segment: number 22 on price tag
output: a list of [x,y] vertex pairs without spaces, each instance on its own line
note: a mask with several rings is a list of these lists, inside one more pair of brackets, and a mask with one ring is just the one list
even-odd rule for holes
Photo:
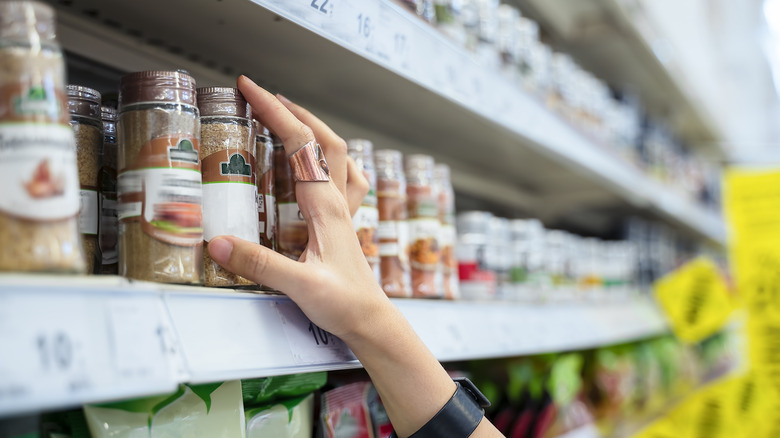
[[281,320],[282,326],[288,341],[293,358],[296,364],[302,365],[325,364],[354,361],[356,358],[349,348],[337,337],[319,327],[307,318],[294,302],[278,302],[276,308]]

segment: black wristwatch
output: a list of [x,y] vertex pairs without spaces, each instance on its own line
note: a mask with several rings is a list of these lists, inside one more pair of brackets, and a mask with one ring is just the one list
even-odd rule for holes
[[[484,415],[484,409],[490,406],[490,402],[468,378],[454,378],[457,388],[452,397],[436,415],[416,432],[409,438],[467,438],[478,426]],[[398,438],[394,431],[390,438]]]

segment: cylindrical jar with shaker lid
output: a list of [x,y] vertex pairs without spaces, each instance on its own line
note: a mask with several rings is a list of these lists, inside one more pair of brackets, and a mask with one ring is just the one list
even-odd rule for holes
[[98,239],[99,227],[99,160],[103,138],[103,127],[100,108],[101,94],[95,90],[87,87],[69,84],[66,88],[68,99],[68,108],[71,115],[71,126],[75,133],[80,187],[80,201],[79,228],[82,235],[86,263],[88,273],[96,273],[96,268],[102,265]]
[[308,230],[307,225],[298,206],[295,191],[295,185],[287,154],[281,141],[278,137],[272,135],[274,151],[274,187],[277,204],[277,251],[290,258],[298,260],[305,249],[308,242]]
[[55,36],[54,9],[41,3],[16,1],[0,3],[0,123],[0,183],[5,190],[0,199],[0,271],[59,272],[85,272],[85,266],[78,224],[79,202],[79,180],[74,135],[70,127],[64,82],[65,74],[62,53]]
[[353,223],[363,252],[378,281],[381,280],[379,258],[379,245],[377,231],[379,220],[377,193],[376,194],[377,184],[376,171],[374,162],[373,145],[369,140],[361,139],[351,139],[347,142],[349,156],[354,159],[357,165],[369,182],[369,191],[364,198],[358,210],[353,217]]
[[440,265],[442,273],[443,292],[446,299],[455,299],[459,297],[459,280],[458,263],[455,252],[455,246],[457,235],[455,224],[455,207],[454,194],[450,177],[450,168],[445,164],[436,164],[434,171],[434,182],[438,196],[438,214],[441,225],[440,240],[441,254]]
[[273,250],[277,249],[276,242],[277,214],[274,187],[274,178],[273,141],[269,130],[254,119],[256,136],[256,166],[257,188],[257,204],[259,235],[260,244]]
[[170,283],[203,284],[203,235],[201,169],[199,155],[200,124],[195,92],[195,80],[183,71],[143,71],[124,76],[120,81],[118,129],[119,158],[118,163],[118,203],[120,266],[120,274],[130,278]]
[[408,231],[406,197],[406,181],[403,169],[403,158],[401,152],[394,150],[384,149],[375,151],[375,162],[377,177],[377,196],[379,219],[377,234],[379,245],[381,284],[386,294],[391,297],[410,297],[412,293],[409,261],[408,254]]
[[488,254],[490,241],[489,229],[492,216],[489,212],[479,211],[469,211],[458,214],[457,219],[458,240],[456,249],[459,267],[460,291],[462,297],[466,299],[493,299],[496,294],[496,273],[488,269]]
[[409,255],[411,268],[411,276],[413,297],[438,298],[442,297],[441,278],[439,266],[441,251],[439,240],[441,227],[438,215],[438,196],[433,181],[434,159],[429,155],[415,154],[406,157],[405,166],[405,173],[407,181],[407,204],[410,245]]
[[205,282],[207,286],[229,287],[236,286],[248,286],[255,283],[225,269],[212,260],[208,252],[208,242],[218,235],[232,235],[254,243],[260,243],[257,216],[257,196],[255,158],[256,142],[250,107],[238,89],[221,87],[207,87],[197,89],[197,101],[201,119],[200,151],[203,189],[203,230],[204,248],[203,255]]
[[100,205],[99,244],[101,255],[101,267],[100,272],[103,274],[114,275],[118,273],[118,247],[117,194],[116,182],[117,178],[117,162],[118,156],[116,132],[117,111],[111,107],[103,106],[101,112],[104,133],[99,178]]

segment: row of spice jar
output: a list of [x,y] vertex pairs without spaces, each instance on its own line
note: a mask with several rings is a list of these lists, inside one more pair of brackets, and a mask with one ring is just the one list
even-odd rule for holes
[[638,258],[636,245],[628,241],[606,241],[596,238],[585,238],[561,230],[545,229],[541,222],[535,219],[509,219],[497,217],[486,211],[467,211],[457,215],[458,232],[457,255],[460,270],[461,292],[465,299],[499,299],[531,302],[548,301],[554,302],[580,300],[622,299],[638,290],[637,283]]
[[606,82],[580,66],[570,54],[555,51],[541,40],[539,25],[513,5],[503,4],[498,0],[398,0],[413,12],[436,27],[456,44],[469,50],[486,70],[503,72],[510,84],[515,84],[537,98],[577,129],[600,145],[645,171],[647,175],[669,185],[668,189],[715,209],[719,209],[720,171],[717,163],[693,155],[681,140],[675,136],[664,121],[646,115],[638,99],[630,94],[614,92]]
[[449,167],[444,164],[436,164],[431,156],[419,154],[404,156],[399,151],[387,149],[373,151],[373,145],[369,140],[356,139],[348,141],[348,152],[368,179],[370,188],[353,220],[362,250],[387,295],[393,297],[445,298],[453,299],[459,296],[457,263],[455,257],[454,193],[451,185]]

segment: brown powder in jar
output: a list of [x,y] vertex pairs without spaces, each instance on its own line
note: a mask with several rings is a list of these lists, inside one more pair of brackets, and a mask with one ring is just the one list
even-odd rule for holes
[[[79,179],[81,189],[93,190],[97,192],[98,187],[100,146],[103,140],[103,134],[101,128],[91,125],[88,121],[80,122],[73,121],[72,126],[76,139],[76,145]],[[82,234],[83,247],[88,273],[95,273],[96,266],[101,266],[101,261],[98,234]],[[95,222],[99,219],[96,211]],[[74,120],[79,120],[78,116],[74,116]]]
[[[81,272],[85,271],[85,266],[76,216],[56,220],[44,221],[29,220],[0,211],[0,271],[16,271]],[[28,83],[21,83],[23,77],[31,81],[32,76],[45,78],[55,88],[60,109],[60,120],[51,120],[34,116],[26,121],[45,124],[56,123],[67,125],[68,115],[64,97],[64,66],[62,56],[59,51],[45,49],[32,51],[29,47],[19,47],[7,46],[0,49],[0,86],[35,85]],[[5,102],[0,102],[0,121],[11,120],[15,117]]]
[[404,236],[407,216],[405,196],[405,191],[401,182],[397,180],[377,179],[377,190],[379,217],[378,239],[379,243],[381,283],[383,289],[389,297],[407,297],[412,295],[409,285],[409,267],[407,253],[407,242]]
[[[252,129],[248,126],[243,126],[236,123],[201,123],[201,137],[200,152],[201,160],[216,152],[224,150],[238,150],[245,151],[251,154],[254,150],[254,139],[252,135]],[[227,270],[212,260],[208,252],[208,242],[204,242],[203,259],[204,263],[205,285],[219,287],[244,286],[250,286],[256,283]]]
[[275,141],[273,154],[274,160],[274,186],[277,204],[277,243],[278,252],[297,261],[306,248],[308,241],[308,228],[299,211],[295,194],[295,183],[293,179],[292,172],[286,152],[282,146],[277,146]]
[[[181,246],[168,243],[152,237],[143,230],[140,222],[120,222],[119,254],[120,264],[120,274],[130,278],[169,283],[184,283],[199,284],[203,282],[203,245]],[[174,104],[159,104],[174,108],[169,110],[158,107],[121,112],[118,120],[119,164],[120,172],[133,166],[142,148],[150,139],[174,133],[190,134],[195,139],[199,134],[199,120],[194,107],[179,106]]]

